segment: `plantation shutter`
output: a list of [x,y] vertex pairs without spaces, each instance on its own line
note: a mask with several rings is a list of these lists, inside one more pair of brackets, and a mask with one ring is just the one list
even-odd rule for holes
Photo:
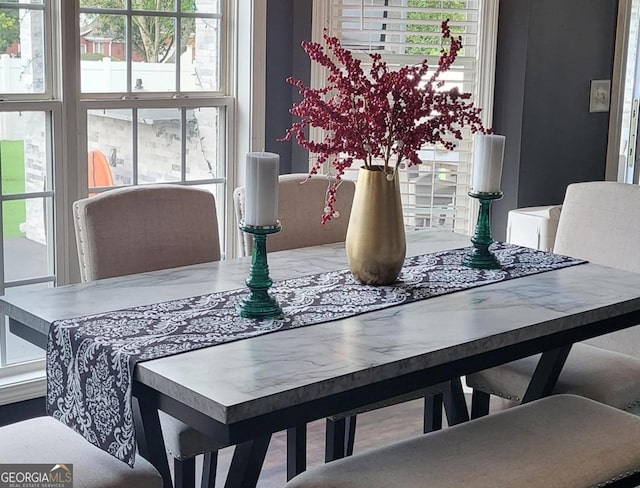
[[[430,66],[436,66],[440,51],[441,24],[447,18],[453,34],[462,37],[463,48],[451,70],[444,77],[448,84],[456,84],[461,91],[474,93],[473,101],[477,104],[479,43],[481,23],[480,0],[331,0],[328,25],[330,35],[335,36],[365,64],[369,59],[367,53],[378,52],[390,66],[417,64],[427,57]],[[467,194],[471,180],[472,140],[470,131],[464,130],[462,140],[456,140],[456,148],[452,152],[437,146],[425,146],[420,153],[422,164],[400,169],[400,177],[406,229],[433,228],[444,228],[463,233],[470,233],[472,226],[470,222],[470,199]],[[355,164],[346,174],[347,178],[356,179],[359,165]],[[486,112],[492,107],[483,107]]]

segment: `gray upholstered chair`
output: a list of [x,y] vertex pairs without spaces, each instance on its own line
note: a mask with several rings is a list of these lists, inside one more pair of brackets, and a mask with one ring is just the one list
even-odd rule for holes
[[133,470],[126,464],[91,444],[71,429],[51,417],[37,417],[0,428],[0,459],[2,463],[17,464],[31,463],[56,465],[65,463],[73,465],[73,486],[85,488],[163,488],[163,482],[160,475],[151,464],[138,455]]
[[[279,219],[282,225],[282,231],[271,235],[267,241],[268,252],[272,252],[344,241],[349,220],[355,187],[354,181],[343,180],[338,189],[335,208],[341,215],[321,226],[321,217],[328,188],[330,183],[326,176],[309,176],[305,174],[292,174],[279,176]],[[235,188],[233,196],[236,220],[239,224],[244,214],[244,187]],[[241,246],[240,254],[245,257],[251,254],[253,247],[252,236],[243,232],[238,229]]]
[[[594,263],[640,273],[640,254],[637,249],[640,241],[640,186],[610,182],[589,182],[569,185],[560,216],[554,247],[555,253],[582,258]],[[590,398],[624,410],[634,411],[640,401],[640,329],[635,327],[573,345],[553,393],[572,393]],[[540,356],[534,356],[466,376],[467,385],[473,388],[472,417],[478,417],[488,412],[490,394],[521,401]],[[594,289],[607,284],[593,283]]]
[[86,281],[220,260],[220,249],[215,202],[212,193],[199,189],[175,185],[147,185],[110,190],[93,197],[76,201],[73,206],[74,218],[82,281]]
[[[306,174],[292,174],[279,176],[279,218],[282,224],[282,231],[270,236],[267,242],[268,251],[272,252],[344,241],[346,235],[355,189],[355,182],[344,179],[338,188],[335,208],[339,213],[339,217],[331,220],[325,224],[321,224],[321,216],[328,188],[331,182],[326,176],[315,175],[310,177]],[[356,414],[423,397],[425,398],[424,431],[441,428],[443,393],[451,393],[449,385],[445,383],[423,390],[351,411],[332,416],[327,419],[326,461],[352,454],[355,436]],[[238,187],[233,194],[234,206],[237,224],[244,218],[244,187]],[[239,240],[242,245],[241,254],[245,256],[250,255],[252,248],[252,236],[240,231]],[[460,419],[450,419],[449,423],[458,423]]]
[[[215,202],[212,194],[204,190],[176,185],[149,185],[110,190],[93,197],[80,200],[72,204],[82,281],[87,281],[219,260],[221,255]],[[195,483],[195,456],[205,453],[202,487],[214,487],[218,449],[226,446],[220,445],[181,422],[160,411],[163,435],[168,453],[174,458],[174,487],[193,487]]]

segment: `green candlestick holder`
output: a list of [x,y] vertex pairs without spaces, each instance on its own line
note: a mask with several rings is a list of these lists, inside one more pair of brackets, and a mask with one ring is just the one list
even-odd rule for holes
[[246,225],[242,220],[239,227],[243,231],[253,235],[254,241],[250,270],[246,283],[250,290],[249,296],[243,300],[238,309],[239,315],[246,318],[266,319],[285,317],[276,300],[267,291],[272,285],[267,261],[266,240],[269,234],[277,233],[282,229],[279,220],[274,226],[260,226]]
[[471,239],[473,246],[470,252],[465,255],[463,259],[462,264],[468,267],[482,269],[497,269],[501,268],[500,263],[494,253],[489,250],[489,246],[493,243],[490,227],[490,207],[493,200],[501,199],[504,195],[501,191],[493,193],[485,192],[476,192],[470,191],[468,195],[479,200],[480,205],[475,232]]

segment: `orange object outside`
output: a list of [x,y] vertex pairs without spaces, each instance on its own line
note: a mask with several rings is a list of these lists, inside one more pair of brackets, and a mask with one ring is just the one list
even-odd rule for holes
[[[88,188],[107,187],[113,187],[113,179],[110,167],[107,159],[101,151],[97,150],[93,150],[88,153]],[[89,194],[89,196],[93,196],[95,194]]]

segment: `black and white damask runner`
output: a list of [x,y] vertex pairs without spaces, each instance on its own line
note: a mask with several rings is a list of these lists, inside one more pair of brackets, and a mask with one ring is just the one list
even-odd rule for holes
[[488,284],[579,264],[584,261],[511,245],[495,243],[494,250],[504,268],[500,270],[475,270],[460,265],[467,248],[406,258],[398,283],[389,286],[375,287],[356,283],[348,270],[325,273],[278,282],[273,285],[271,292],[285,312],[285,319],[260,321],[238,317],[236,309],[248,292],[246,288],[54,322],[50,330],[47,354],[47,412],[80,433],[92,443],[132,466],[135,455],[135,436],[131,399],[133,370],[137,362],[157,358],[277,331],[317,324]]

